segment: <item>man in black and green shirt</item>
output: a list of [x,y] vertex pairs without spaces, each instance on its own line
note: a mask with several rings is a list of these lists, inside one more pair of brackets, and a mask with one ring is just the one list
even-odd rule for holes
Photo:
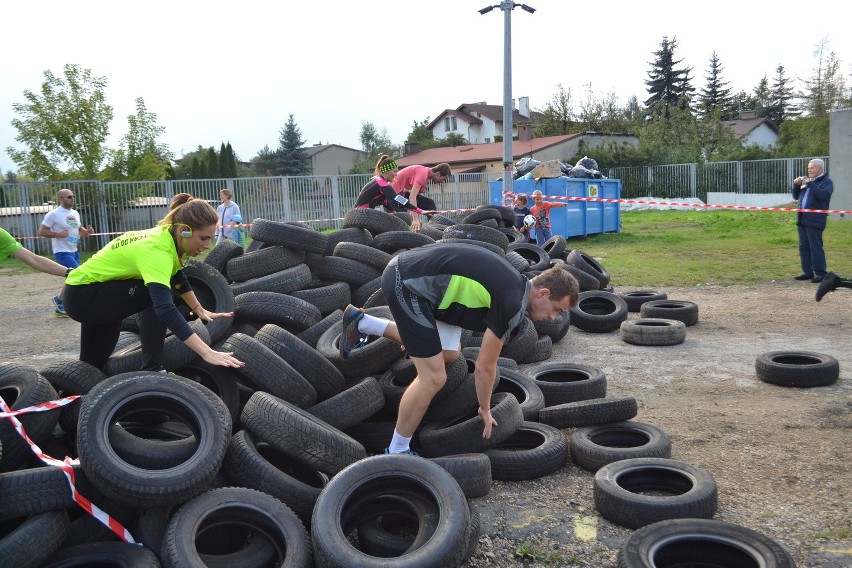
[[382,289],[394,318],[394,322],[371,316],[349,305],[344,313],[340,352],[344,358],[365,342],[367,335],[381,335],[404,345],[419,374],[405,392],[400,403],[395,432],[387,453],[411,453],[409,442],[434,396],[446,381],[445,363],[453,360],[460,355],[461,329],[484,332],[474,371],[480,416],[484,424],[483,437],[489,438],[495,422],[490,413],[490,399],[497,371],[497,361],[504,344],[526,314],[533,320],[552,319],[577,304],[579,285],[571,274],[558,268],[547,270],[530,281],[501,256],[474,244],[453,243],[429,245],[406,251],[392,260],[383,273]]

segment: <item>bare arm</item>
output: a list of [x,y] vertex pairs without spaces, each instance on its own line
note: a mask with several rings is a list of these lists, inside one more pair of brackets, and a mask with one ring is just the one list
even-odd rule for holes
[[35,269],[45,273],[65,277],[68,268],[44,257],[35,254],[25,248],[21,248],[12,255],[14,257]]
[[44,225],[40,225],[39,230],[39,236],[46,238],[64,238],[68,236],[68,232],[69,231],[65,230],[59,233],[54,232],[48,227]]
[[493,387],[496,379],[498,357],[503,346],[503,342],[490,329],[485,331],[476,362],[474,374],[477,396],[479,407],[478,413],[484,424],[483,438],[490,438],[492,428],[498,425],[491,415],[490,404]]

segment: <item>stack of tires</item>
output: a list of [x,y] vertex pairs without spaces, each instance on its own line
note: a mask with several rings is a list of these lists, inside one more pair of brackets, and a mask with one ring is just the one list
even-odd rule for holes
[[[112,531],[76,504],[65,473],[54,467],[45,468],[8,420],[0,421],[0,558],[14,558],[15,566],[86,566],[121,559],[127,566],[314,566],[459,566],[475,552],[480,532],[476,499],[489,494],[492,479],[518,481],[544,476],[566,467],[570,459],[583,467],[616,460],[598,448],[618,439],[619,458],[668,460],[667,436],[649,426],[629,421],[638,412],[635,399],[607,399],[604,373],[587,366],[548,363],[553,345],[568,334],[570,313],[545,324],[524,320],[503,350],[490,409],[501,427],[483,440],[473,373],[478,336],[463,334],[463,357],[447,365],[447,381],[430,406],[411,444],[423,457],[383,454],[394,429],[400,397],[416,374],[413,364],[392,341],[375,337],[344,361],[338,354],[343,308],[350,302],[382,317],[390,317],[378,284],[382,269],[402,249],[464,239],[504,256],[529,277],[551,264],[548,251],[515,246],[512,211],[499,207],[483,207],[455,220],[437,215],[417,233],[408,231],[409,216],[357,209],[347,213],[343,229],[327,235],[300,224],[254,219],[248,249],[225,240],[201,262],[191,261],[184,269],[201,303],[209,310],[235,313],[233,320],[221,318],[207,325],[190,322],[201,338],[247,362],[243,369],[212,368],[174,338],[167,339],[166,374],[138,372],[142,355],[133,317],[126,321],[117,349],[103,371],[70,359],[39,369],[13,363],[0,364],[0,392],[13,411],[74,394],[81,398],[62,407],[18,416],[30,438],[46,455],[80,460],[69,466],[76,490],[109,517]],[[683,489],[683,472],[668,464],[662,477]],[[119,524],[143,547],[121,543]],[[565,428],[579,428],[569,442]]]

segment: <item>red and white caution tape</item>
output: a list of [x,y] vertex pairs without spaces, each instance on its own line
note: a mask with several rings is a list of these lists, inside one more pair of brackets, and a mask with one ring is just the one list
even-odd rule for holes
[[[42,412],[51,410],[62,407],[79,398],[79,395],[74,395],[54,401],[49,401],[32,406],[16,410],[12,410],[0,412],[0,418],[6,418],[16,416],[22,414],[34,412]],[[3,408],[8,408],[4,401]]]
[[115,519],[99,508],[77,491],[73,466],[79,464],[79,460],[73,459],[67,456],[61,461],[44,453],[38,445],[28,437],[23,426],[16,416],[25,413],[46,411],[61,407],[80,397],[70,396],[56,401],[50,401],[26,408],[12,411],[4,400],[0,397],[0,418],[8,418],[18,433],[26,442],[36,456],[48,465],[58,467],[62,470],[68,480],[73,500],[83,509],[107,527],[124,541],[132,544],[136,543],[129,531]]
[[[728,209],[756,211],[769,211],[815,213],[852,215],[852,211],[836,210],[824,210],[808,209],[733,205],[709,204],[699,203],[677,202],[642,200],[583,197],[547,195],[543,196],[543,198],[568,201],[584,201],[610,203],[640,204],[673,206],[699,208]],[[516,197],[513,193],[503,194],[509,197]]]

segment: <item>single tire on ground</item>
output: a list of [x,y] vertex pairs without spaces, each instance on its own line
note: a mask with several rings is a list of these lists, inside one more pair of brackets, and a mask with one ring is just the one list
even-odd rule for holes
[[698,321],[698,305],[692,301],[674,300],[667,299],[665,300],[654,300],[643,303],[640,308],[640,316],[644,318],[654,318],[671,319],[681,321],[687,326],[694,326]]
[[839,363],[837,359],[829,355],[814,352],[800,351],[775,351],[762,354],[756,359],[755,365],[757,377],[762,381],[771,384],[788,387],[806,388],[830,385],[837,381],[839,374]]
[[718,490],[714,477],[706,470],[684,462],[662,458],[632,458],[608,464],[597,471],[594,480],[594,498],[597,511],[606,519],[626,528],[637,529],[656,522],[678,518],[712,518],[716,511]]
[[572,435],[570,441],[571,458],[575,464],[588,470],[595,471],[607,464],[626,459],[642,457],[650,457],[669,458],[671,454],[671,440],[663,430],[653,425],[631,421],[617,423],[578,428]]
[[686,326],[682,321],[657,318],[639,318],[631,320],[625,320],[620,327],[620,337],[622,341],[630,344],[644,346],[663,346],[676,345],[684,342],[686,335]]
[[656,523],[643,527],[631,534],[623,544],[618,557],[618,568],[659,568],[663,566],[702,566],[708,568],[723,568],[752,566],[766,568],[797,568],[794,559],[779,543],[749,528],[731,523],[707,519],[676,519]]

